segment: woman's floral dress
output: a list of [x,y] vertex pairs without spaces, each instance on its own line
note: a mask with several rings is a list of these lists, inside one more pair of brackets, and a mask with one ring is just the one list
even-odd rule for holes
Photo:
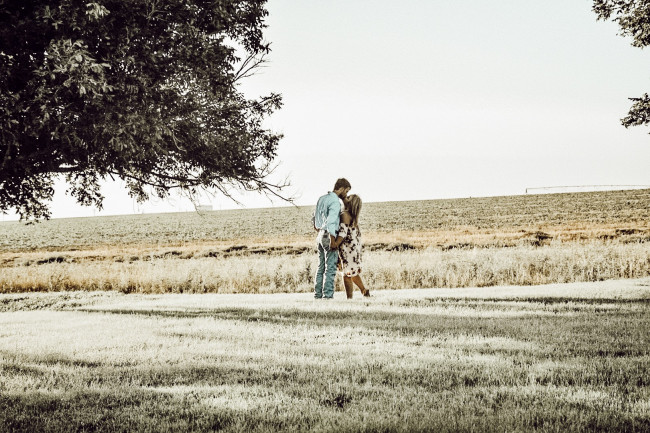
[[361,272],[362,268],[361,252],[362,248],[360,231],[358,227],[352,227],[342,222],[340,224],[338,235],[339,236],[344,238],[339,247],[339,261],[343,274],[348,277],[352,277],[356,276]]

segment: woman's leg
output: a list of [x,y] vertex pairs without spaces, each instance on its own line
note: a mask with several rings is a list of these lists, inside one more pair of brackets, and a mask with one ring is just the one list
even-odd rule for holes
[[358,286],[364,296],[369,296],[369,290],[366,289],[364,285],[360,275],[357,275],[351,278],[352,282]]
[[352,299],[353,295],[353,287],[352,279],[349,277],[344,275],[343,277],[343,281],[347,297],[347,299]]

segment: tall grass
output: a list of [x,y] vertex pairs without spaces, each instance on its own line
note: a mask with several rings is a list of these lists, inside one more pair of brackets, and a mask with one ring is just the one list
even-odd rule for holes
[[650,275],[650,249],[647,244],[621,244],[597,242],[564,244],[560,242],[541,247],[525,246],[512,248],[486,249],[475,248],[449,251],[430,249],[423,251],[408,251],[397,254],[385,252],[376,253],[368,256],[366,277],[370,285],[379,288],[442,287],[477,287],[501,285],[533,285],[624,278],[637,278]]
[[[542,247],[528,245],[510,248],[473,248],[442,250],[438,248],[428,248],[423,250],[391,251],[379,250],[365,252],[363,278],[370,289],[395,289],[433,287],[476,287],[500,285],[530,285],[625,278],[638,278],[650,275],[650,248],[644,243],[620,243],[595,241],[581,244],[556,242]],[[39,264],[29,261],[15,263],[10,267],[3,268],[0,274],[0,292],[83,290],[114,290],[126,293],[265,293],[311,291],[317,260],[313,252],[292,255],[244,254],[232,256],[203,257],[185,256],[181,253],[131,261],[120,257],[109,260],[75,260],[71,257],[56,256]]]

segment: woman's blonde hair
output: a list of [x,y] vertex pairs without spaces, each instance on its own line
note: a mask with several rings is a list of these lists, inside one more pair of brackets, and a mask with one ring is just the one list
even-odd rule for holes
[[350,214],[351,218],[351,227],[358,227],[359,216],[361,209],[362,205],[362,201],[360,197],[355,194],[347,196],[346,210]]

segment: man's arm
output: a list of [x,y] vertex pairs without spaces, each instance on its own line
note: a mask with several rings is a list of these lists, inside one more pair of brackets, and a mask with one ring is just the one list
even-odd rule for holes
[[339,230],[340,218],[341,207],[340,203],[338,199],[336,199],[328,206],[327,223],[326,227],[331,236],[331,240],[334,241]]

